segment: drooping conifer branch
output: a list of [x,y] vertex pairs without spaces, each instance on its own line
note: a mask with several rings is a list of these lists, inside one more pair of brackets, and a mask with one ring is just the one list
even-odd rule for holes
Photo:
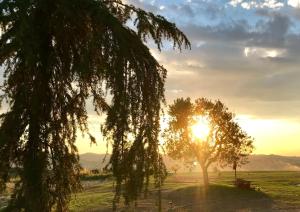
[[[99,113],[103,112],[107,114],[104,131],[105,136],[113,142],[113,149],[110,165],[116,181],[116,202],[122,194],[127,203],[136,199],[141,192],[145,190],[150,176],[155,176],[156,182],[160,182],[163,174],[158,148],[159,115],[164,96],[164,86],[166,71],[154,58],[144,43],[148,36],[152,37],[160,50],[164,38],[174,41],[174,47],[180,48],[191,46],[182,32],[163,18],[125,4],[120,1],[116,1],[120,6],[110,2],[94,0],[2,0],[0,4],[0,24],[2,31],[0,42],[0,61],[4,71],[5,82],[2,87],[3,96],[9,104],[8,112],[1,115],[0,138],[0,186],[3,190],[12,170],[16,170],[20,180],[16,185],[9,207],[10,210],[41,211],[51,211],[54,207],[58,211],[65,211],[72,192],[80,189],[79,174],[80,170],[78,152],[75,142],[78,129],[89,134],[88,125],[87,98],[92,97],[95,110]],[[126,23],[135,17],[136,29],[130,29]],[[111,93],[112,101],[106,101],[106,93]]]

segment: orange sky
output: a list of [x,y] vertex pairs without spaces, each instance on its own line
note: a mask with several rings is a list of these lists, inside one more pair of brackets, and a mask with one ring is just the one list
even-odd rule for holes
[[[259,119],[253,118],[249,116],[243,115],[237,115],[237,120],[241,126],[248,134],[254,138],[254,143],[255,147],[254,154],[273,154],[293,156],[300,156],[300,143],[298,138],[300,138],[300,125],[297,121],[292,121],[276,119]],[[80,153],[92,152],[95,153],[106,153],[106,143],[100,133],[100,127],[99,120],[95,115],[89,120],[91,133],[96,136],[98,143],[97,145],[90,145],[88,138],[88,136],[83,137],[79,133],[77,144],[79,148]]]

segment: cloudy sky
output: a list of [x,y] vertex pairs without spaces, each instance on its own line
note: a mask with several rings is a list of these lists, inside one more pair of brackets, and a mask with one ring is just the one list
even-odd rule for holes
[[[192,50],[180,52],[173,50],[167,42],[162,52],[152,49],[153,54],[168,70],[168,77],[166,87],[166,96],[169,103],[179,97],[190,97],[194,99],[198,97],[206,97],[212,99],[220,99],[236,114],[239,122],[248,133],[255,138],[256,154],[265,154],[300,155],[300,27],[300,0],[260,0],[254,1],[246,0],[145,0],[128,0],[128,2],[151,12],[165,16],[169,20],[176,23],[179,28],[185,32],[192,44]],[[82,147],[82,151],[90,151],[89,147]]]

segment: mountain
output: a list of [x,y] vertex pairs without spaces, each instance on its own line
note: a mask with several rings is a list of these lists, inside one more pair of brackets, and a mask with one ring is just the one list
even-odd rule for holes
[[267,171],[300,171],[300,157],[281,156],[279,155],[253,155],[249,156],[249,163],[244,165],[241,169],[242,170],[248,170]]
[[[245,171],[300,171],[300,157],[295,157],[275,155],[250,155],[249,158],[249,163],[243,166],[238,170]],[[86,153],[80,155],[80,163],[84,168],[91,169],[102,169],[108,163],[110,155],[106,155],[106,159],[103,163],[104,157],[105,159],[105,154]],[[184,164],[182,162],[174,160],[166,156],[165,155],[164,160],[168,170],[175,166],[179,166],[179,172],[183,172],[188,171]],[[194,168],[194,172],[200,170],[200,168],[197,164]],[[222,170],[231,170],[231,168],[229,167]],[[212,170],[216,165],[211,165]]]
[[104,162],[105,156],[105,154],[86,153],[85,153],[80,155],[80,163],[83,168],[90,169],[90,170],[95,169],[100,169],[100,170],[105,167],[109,160],[110,155],[107,155],[106,159]]

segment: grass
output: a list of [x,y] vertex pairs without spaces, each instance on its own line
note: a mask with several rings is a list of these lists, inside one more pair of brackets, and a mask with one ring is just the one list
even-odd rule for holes
[[[232,187],[233,173],[229,172],[225,172],[218,176],[213,175],[211,181],[211,186],[206,198],[201,193],[201,187],[194,185],[200,182],[197,179],[192,186],[196,174],[188,176],[189,175],[178,176],[177,179],[178,183],[185,179],[185,183],[189,179],[194,179],[190,181],[191,185],[181,189],[176,189],[173,193],[175,194],[168,197],[179,205],[190,204],[192,205],[188,207],[189,211],[197,211],[196,207],[198,204],[198,210],[207,211],[253,211],[300,210],[300,173],[296,172],[245,172],[239,173],[239,177],[250,180],[256,189],[251,191],[239,189]],[[179,198],[175,198],[177,194]]]
[[[201,173],[189,173],[173,175],[168,177],[162,190],[162,200],[164,211],[168,211],[172,206],[173,211],[257,211],[300,211],[300,172],[242,172],[238,173],[238,177],[251,181],[253,186],[257,189],[246,190],[235,188],[232,184],[234,177],[232,172],[222,172],[220,176],[210,172],[210,186],[207,193],[203,192]],[[104,180],[99,178],[85,178],[83,181],[84,190],[73,196],[70,205],[70,210],[74,212],[81,211],[111,211],[111,207],[113,198],[113,185],[110,178]],[[137,202],[137,211],[157,211],[157,192],[152,190],[147,199],[142,199]]]
[[109,210],[112,204],[113,197],[112,182],[101,182],[97,181],[95,182],[83,182],[83,183],[85,187],[84,191],[76,194],[72,199],[70,203],[70,211],[85,211],[89,210],[90,211],[100,209],[105,209]]
[[[300,172],[243,172],[239,174],[239,176],[248,180],[252,181],[255,186],[259,187],[262,192],[266,194],[272,199],[278,203],[291,207],[295,206],[296,207],[300,208]],[[217,180],[218,183],[223,183],[228,184],[230,181],[231,176],[232,178],[232,173],[224,173],[224,176]]]
[[[163,188],[162,194],[164,211],[167,211],[170,207],[170,201],[175,211],[253,211],[300,210],[300,172],[242,172],[238,173],[238,177],[251,181],[253,186],[257,189],[250,190],[236,189],[233,185],[234,176],[232,172],[223,172],[220,176],[210,172],[210,187],[207,193],[205,194],[202,187],[202,179],[200,173],[182,173],[168,177]],[[78,195],[76,200],[71,201],[71,211],[111,211],[112,194],[112,184],[108,182],[103,184],[95,184],[96,187],[88,188]],[[156,199],[157,193],[152,191],[147,199],[138,201],[138,207],[137,211],[156,211]]]

